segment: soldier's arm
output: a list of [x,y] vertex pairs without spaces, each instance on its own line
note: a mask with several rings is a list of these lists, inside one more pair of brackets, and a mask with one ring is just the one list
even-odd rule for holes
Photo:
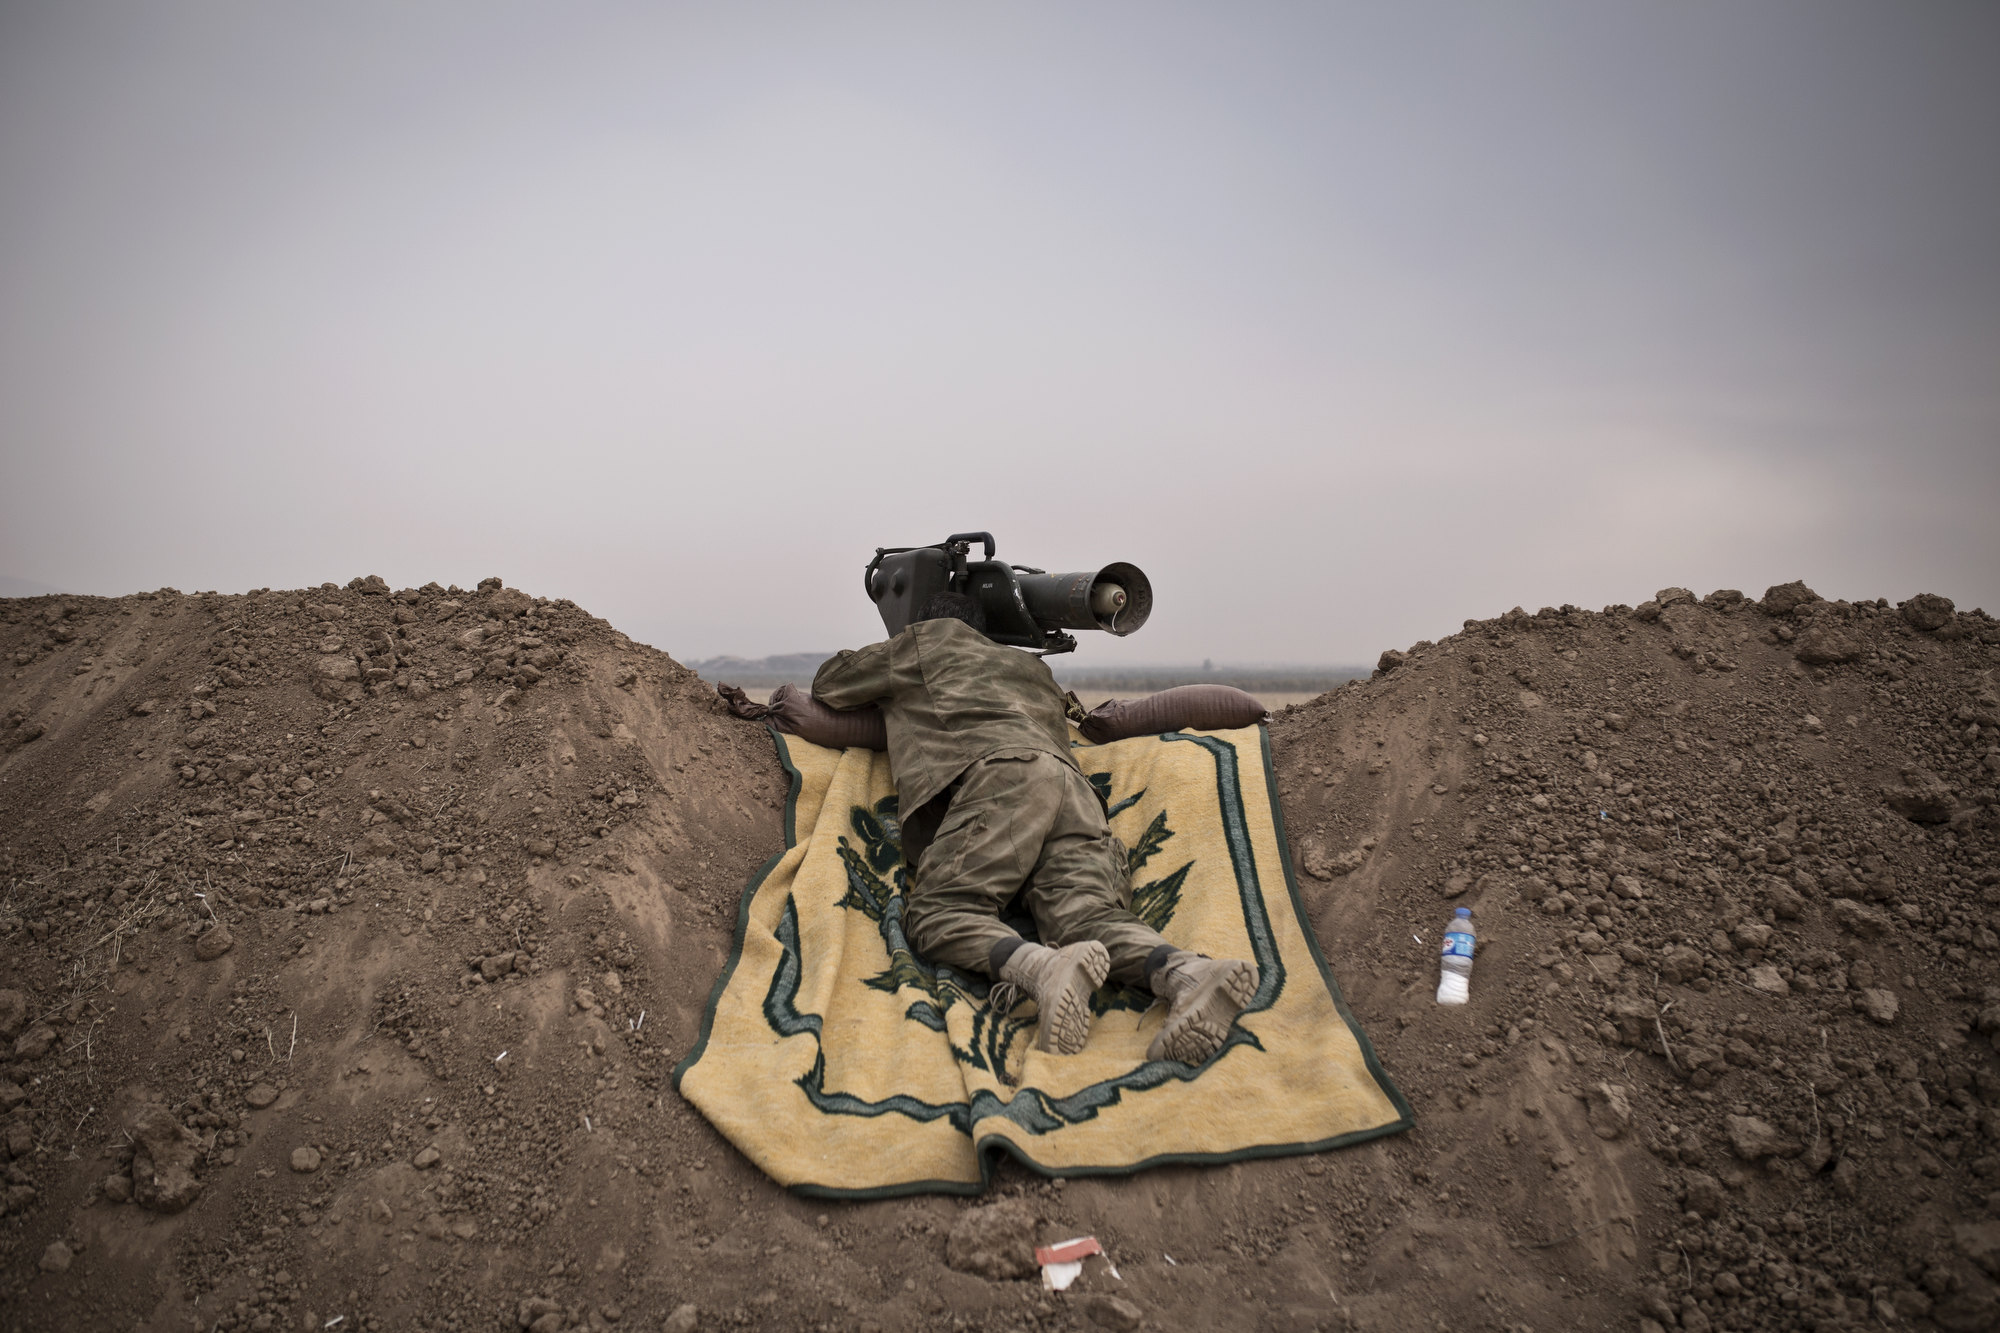
[[843,650],[825,662],[817,671],[812,688],[812,698],[837,710],[858,708],[891,697],[889,644],[882,642],[857,650]]

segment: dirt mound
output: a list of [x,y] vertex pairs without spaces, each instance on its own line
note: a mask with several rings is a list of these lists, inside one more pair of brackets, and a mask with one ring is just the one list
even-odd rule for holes
[[[1281,715],[1272,728],[1289,829],[1314,924],[1358,1014],[1419,1113],[1416,1132],[1340,1153],[1100,1181],[1043,1181],[1003,1166],[997,1191],[1034,1242],[1096,1233],[1123,1277],[1092,1269],[1066,1294],[950,1266],[947,1241],[973,1205],[939,1198],[833,1205],[781,1194],[669,1090],[727,948],[743,883],[781,844],[782,774],[762,730],[733,720],[692,673],[571,606],[503,588],[401,590],[365,579],[303,592],[0,601],[0,1050],[0,1307],[18,1328],[315,1329],[1347,1327],[1857,1328],[1874,1322],[1981,1329],[2000,1319],[2000,1066],[2000,873],[1994,858],[1998,627],[1937,597],[1851,606],[1787,584],[1760,601],[1668,589],[1635,609],[1520,611],[1384,658],[1382,672]],[[1454,905],[1474,907],[1481,936],[1470,1006],[1435,1007],[1437,934]]]

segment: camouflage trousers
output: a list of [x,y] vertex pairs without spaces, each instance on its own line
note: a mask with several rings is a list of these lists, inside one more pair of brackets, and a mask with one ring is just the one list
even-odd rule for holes
[[916,870],[907,892],[902,921],[911,946],[928,961],[968,973],[987,974],[994,945],[1020,938],[1001,916],[1018,895],[1044,945],[1058,947],[1084,940],[1101,940],[1111,956],[1111,981],[1143,987],[1147,959],[1167,942],[1130,911],[1132,890],[1124,845],[1112,834],[1097,793],[1074,767],[1045,752],[1003,751],[974,763],[962,774],[934,832],[925,825],[935,817],[934,802],[905,821],[905,855],[914,849]]

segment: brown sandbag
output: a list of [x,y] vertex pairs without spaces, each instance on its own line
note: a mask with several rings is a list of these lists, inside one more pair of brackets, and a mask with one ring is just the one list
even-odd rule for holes
[[1106,701],[1090,711],[1078,728],[1090,743],[1101,744],[1136,736],[1161,734],[1181,730],[1229,730],[1270,721],[1270,714],[1254,696],[1238,688],[1217,684],[1194,684],[1167,689],[1139,699]]
[[782,733],[795,735],[813,744],[838,749],[858,747],[881,751],[887,750],[886,726],[879,708],[873,706],[847,711],[835,710],[812,698],[810,692],[786,683],[774,691],[768,704],[756,704],[740,688],[721,684],[716,688],[736,717],[767,721]]
[[[1244,690],[1217,684],[1198,684],[1171,688],[1139,699],[1106,701],[1090,711],[1078,727],[1085,739],[1097,745],[1134,736],[1159,734],[1181,730],[1229,730],[1270,721],[1270,715],[1261,702]],[[787,684],[774,691],[768,704],[755,704],[738,687],[717,686],[736,717],[768,721],[783,733],[798,736],[811,743],[837,749],[857,747],[881,751],[887,750],[886,727],[879,709],[873,706],[849,711],[834,710],[812,698],[809,691]]]

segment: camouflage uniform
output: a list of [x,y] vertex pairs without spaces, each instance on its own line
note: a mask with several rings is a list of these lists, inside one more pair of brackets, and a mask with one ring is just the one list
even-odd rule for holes
[[918,621],[884,643],[841,653],[821,666],[813,685],[813,697],[838,710],[879,703],[885,716],[892,770],[898,784],[906,860],[912,868],[902,921],[912,946],[930,962],[973,973],[993,973],[995,945],[1005,950],[1021,937],[999,919],[1018,892],[1046,946],[1098,939],[1110,952],[1114,982],[1144,985],[1147,963],[1167,942],[1131,912],[1125,849],[1109,828],[1103,804],[1071,756],[1062,693],[1042,659],[993,642],[959,620]]

